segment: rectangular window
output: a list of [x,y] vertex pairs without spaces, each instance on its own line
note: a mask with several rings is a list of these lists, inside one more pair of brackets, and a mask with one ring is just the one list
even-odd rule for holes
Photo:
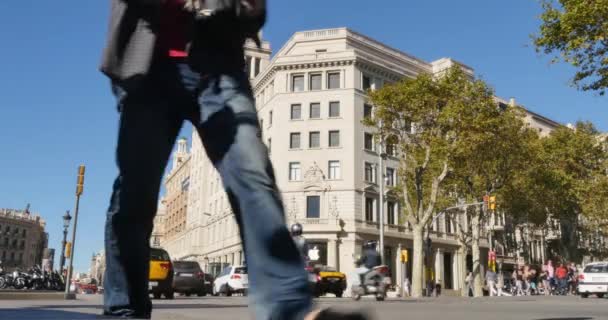
[[302,75],[296,75],[292,76],[292,91],[295,92],[299,92],[304,91],[304,76]]
[[300,140],[300,133],[291,133],[290,136],[290,149],[298,149],[301,147]]
[[291,106],[291,111],[290,116],[291,120],[297,120],[301,119],[301,105],[299,104],[294,104],[292,105]]
[[309,135],[309,148],[320,148],[320,132],[310,132]]
[[273,123],[273,111],[269,111],[269,125],[270,127]]
[[364,118],[372,119],[372,115],[373,107],[372,106],[368,104],[364,104]]
[[394,144],[390,143],[387,143],[386,146],[386,153],[391,156],[395,156],[395,148]]
[[306,218],[317,218],[321,217],[321,197],[317,196],[309,196],[307,197],[306,198]]
[[375,202],[373,198],[366,197],[365,200],[365,220],[369,222],[373,222],[374,221],[373,216],[374,218],[374,206]]
[[364,147],[365,149],[370,151],[374,151],[374,146],[373,135],[369,133],[365,133],[364,136]]
[[329,105],[329,117],[340,117],[340,102],[336,102],[338,101],[334,102],[330,102]]
[[259,58],[255,58],[254,72],[254,76],[256,76],[260,73],[260,69],[261,59]]
[[320,196],[307,196],[307,205],[306,212],[307,218],[319,218],[320,216]]
[[340,145],[340,135],[339,131],[329,131],[329,147],[339,147]]
[[310,77],[310,82],[309,87],[310,85],[310,90],[321,90],[322,88],[322,75],[320,74],[311,74]]
[[389,186],[395,186],[396,184],[396,177],[395,170],[392,168],[388,168],[387,166],[386,171],[386,185]]
[[340,179],[341,177],[341,171],[340,162],[338,161],[329,161],[328,169],[329,173],[329,179]]
[[375,169],[373,164],[371,163],[366,162],[365,165],[365,181],[370,182],[375,182]]
[[328,73],[328,89],[339,89],[340,87],[340,72],[330,72],[332,73]]
[[365,90],[369,90],[371,87],[371,77],[367,76],[368,75],[363,75],[362,82],[362,89]]
[[289,180],[292,181],[297,181],[301,180],[301,167],[299,162],[290,162],[289,165]]
[[248,56],[246,56],[245,61],[245,72],[248,78],[252,77],[251,76],[251,71],[252,57]]
[[387,204],[387,221],[389,225],[395,225],[396,219],[396,203],[394,202],[388,201]]
[[319,119],[321,116],[321,108],[320,103],[312,103],[310,104],[310,108],[309,117],[312,119]]

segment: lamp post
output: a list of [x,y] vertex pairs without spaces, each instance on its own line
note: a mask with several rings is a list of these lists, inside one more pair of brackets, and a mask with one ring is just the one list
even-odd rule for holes
[[59,271],[62,275],[65,263],[65,252],[67,237],[69,225],[72,218],[69,212],[69,210],[67,210],[65,214],[62,218],[63,218],[63,234],[62,247],[60,259],[60,266]]

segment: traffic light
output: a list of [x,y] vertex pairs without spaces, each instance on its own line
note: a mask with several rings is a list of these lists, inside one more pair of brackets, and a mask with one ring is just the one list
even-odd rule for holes
[[492,210],[496,210],[496,196],[490,196],[489,199],[489,209]]
[[76,195],[78,196],[82,195],[83,191],[84,183],[85,167],[84,165],[80,165],[78,171],[77,184]]
[[489,251],[488,254],[488,266],[492,271],[496,272],[496,255],[495,251]]
[[407,263],[408,261],[409,256],[408,254],[408,250],[406,249],[402,250],[401,251],[401,262]]
[[490,198],[488,195],[484,195],[483,198],[483,207],[484,211],[488,210],[489,206]]
[[72,243],[71,242],[67,242],[66,245],[65,251],[66,249],[65,256],[66,258],[70,258],[71,256],[72,247]]

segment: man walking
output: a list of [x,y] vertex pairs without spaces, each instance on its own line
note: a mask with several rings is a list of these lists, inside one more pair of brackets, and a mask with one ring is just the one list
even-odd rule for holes
[[[104,51],[101,71],[110,78],[120,113],[120,121],[116,154],[119,173],[114,183],[105,229],[106,269],[104,303],[104,314],[111,317],[150,319],[152,307],[148,292],[149,244],[162,176],[177,135],[184,121],[191,121],[202,138],[208,157],[220,174],[239,227],[248,267],[252,298],[257,319],[365,319],[360,313],[339,314],[329,309],[314,312],[303,261],[286,227],[283,208],[266,147],[260,139],[258,120],[248,79],[244,72],[243,44],[247,35],[256,32],[240,33],[244,29],[235,15],[238,10],[213,13],[210,19],[233,18],[229,23],[206,23],[214,20],[195,20],[198,0],[110,0],[111,11],[107,45]],[[255,5],[256,1],[247,0],[247,6]],[[234,5],[242,5],[241,1],[234,0]]]
[[497,296],[496,286],[497,274],[490,268],[488,268],[485,275],[487,287],[489,294],[490,297]]

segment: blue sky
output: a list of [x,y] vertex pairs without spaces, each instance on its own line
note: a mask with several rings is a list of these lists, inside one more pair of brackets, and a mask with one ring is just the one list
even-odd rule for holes
[[[109,1],[64,0],[60,1],[0,1],[0,38],[2,45],[0,52],[0,106],[2,123],[0,129],[0,207],[23,208],[28,203],[46,219],[51,247],[60,248],[61,218],[66,209],[73,209],[77,165],[87,164],[85,193],[82,199],[76,246],[75,270],[84,271],[88,269],[91,254],[103,248],[103,226],[111,184],[115,175],[114,152],[118,117],[107,80],[96,70],[106,30]],[[573,69],[564,65],[548,65],[548,58],[538,56],[530,45],[529,35],[537,30],[540,7],[535,0],[496,1],[479,0],[457,1],[441,0],[329,1],[309,0],[305,1],[270,1],[270,19],[263,33],[276,52],[294,31],[346,26],[408,53],[426,60],[451,57],[473,67],[479,75],[494,87],[498,95],[507,98],[512,96],[532,110],[562,123],[590,120],[603,131],[608,131],[608,98],[576,91],[567,84]]]

